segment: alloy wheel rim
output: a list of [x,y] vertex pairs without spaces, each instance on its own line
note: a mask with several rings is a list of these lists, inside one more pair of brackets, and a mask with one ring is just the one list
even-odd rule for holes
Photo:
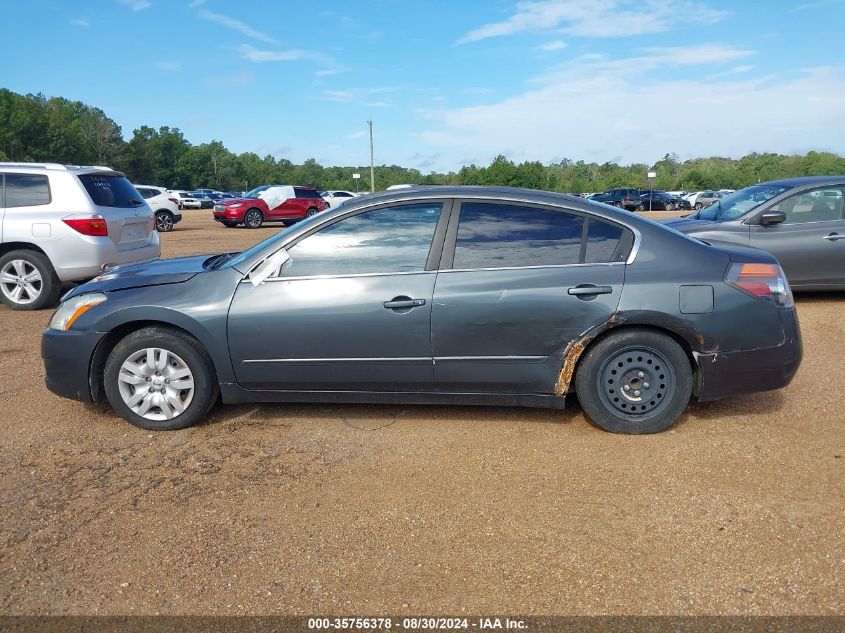
[[253,227],[258,226],[259,220],[259,214],[256,212],[249,212],[247,219],[248,224]]
[[669,361],[658,351],[648,347],[631,347],[618,352],[605,362],[599,372],[597,387],[605,404],[618,416],[631,420],[640,420],[653,417],[668,406],[675,388],[676,380],[674,369]]
[[22,259],[16,259],[6,263],[0,271],[0,288],[5,296],[14,303],[25,305],[36,301],[43,291],[43,279],[37,268],[31,263]]
[[162,214],[156,217],[157,229],[162,232],[167,232],[171,230],[173,226],[173,223],[170,217]]
[[182,358],[170,351],[162,348],[145,348],[132,353],[123,363],[118,374],[118,386],[121,397],[128,408],[142,418],[153,421],[166,421],[177,417],[183,413],[191,403],[194,395],[195,387],[192,371]]

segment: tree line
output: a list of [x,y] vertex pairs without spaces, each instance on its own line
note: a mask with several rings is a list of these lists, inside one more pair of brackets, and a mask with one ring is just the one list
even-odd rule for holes
[[[322,166],[311,158],[300,164],[268,155],[262,157],[252,152],[234,154],[218,140],[193,146],[178,128],[140,126],[126,142],[120,126],[100,109],[78,101],[38,94],[20,94],[0,88],[0,160],[111,166],[124,172],[134,182],[191,190],[204,186],[226,191],[242,191],[261,184],[288,183],[327,189],[355,189],[352,173],[361,173],[360,189],[369,190],[369,166]],[[739,188],[761,181],[793,176],[845,174],[845,158],[835,153],[810,151],[805,156],[755,152],[738,159],[711,157],[680,161],[676,154],[667,154],[655,164],[588,163],[566,159],[550,164],[530,160],[518,164],[499,154],[488,166],[468,165],[455,172],[424,174],[416,169],[392,165],[377,165],[375,188],[380,191],[393,184],[505,185],[564,192],[596,192],[622,186],[676,190]],[[652,170],[658,175],[650,184],[645,175]]]

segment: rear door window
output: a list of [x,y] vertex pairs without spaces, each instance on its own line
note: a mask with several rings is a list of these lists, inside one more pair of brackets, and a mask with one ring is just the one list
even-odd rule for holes
[[316,198],[320,197],[318,192],[316,190],[308,189],[303,189],[295,188],[295,194],[297,198]]
[[455,249],[453,268],[460,269],[541,266],[575,264],[581,262],[581,249],[585,217],[564,212],[510,204],[465,202],[461,206]]
[[45,205],[51,203],[51,194],[48,177],[44,175],[7,173],[5,177],[5,208],[11,208]]
[[633,244],[633,235],[630,230],[615,224],[562,211],[504,203],[485,203],[464,202],[461,207],[452,269],[506,268],[621,262],[626,260]]
[[88,174],[78,176],[95,205],[104,207],[123,208],[134,208],[142,204],[141,196],[128,180],[124,176],[105,174]]

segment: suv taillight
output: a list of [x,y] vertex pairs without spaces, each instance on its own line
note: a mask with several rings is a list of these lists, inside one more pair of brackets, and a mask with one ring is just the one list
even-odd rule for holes
[[172,197],[168,197],[168,200],[173,203],[178,205],[178,201],[177,199]]
[[81,234],[89,236],[108,236],[108,231],[105,219],[99,215],[92,215],[92,216],[69,218],[63,219],[63,222]]
[[735,263],[730,266],[725,278],[727,283],[761,300],[770,301],[779,307],[790,308],[794,306],[794,300],[790,287],[781,267],[777,264],[759,263]]

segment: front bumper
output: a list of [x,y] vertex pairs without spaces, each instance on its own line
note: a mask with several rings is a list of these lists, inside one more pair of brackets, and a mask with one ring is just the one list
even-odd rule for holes
[[91,385],[89,379],[91,362],[97,345],[106,334],[98,332],[59,331],[48,329],[42,334],[41,354],[45,370],[45,382],[48,389],[55,394],[62,397],[87,402],[93,402]]
[[730,352],[721,352],[698,355],[698,362],[701,370],[702,386],[698,399],[702,401],[713,400],[735,395],[779,389],[788,385],[796,374],[802,359],[803,349],[796,309],[780,310],[785,337],[783,343],[778,346]]

